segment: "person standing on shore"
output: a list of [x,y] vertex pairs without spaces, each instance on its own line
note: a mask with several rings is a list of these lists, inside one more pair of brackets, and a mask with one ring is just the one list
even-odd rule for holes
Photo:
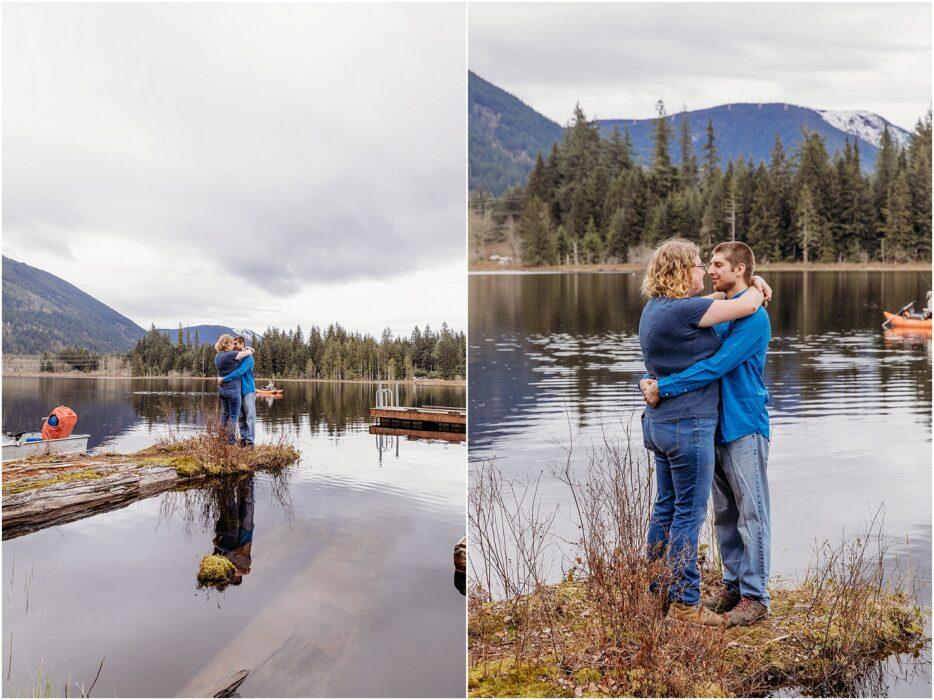
[[[650,559],[666,559],[673,577],[671,582],[653,582],[651,589],[664,599],[670,617],[682,621],[719,626],[725,624],[723,618],[700,604],[700,573],[697,566],[698,538],[706,513],[714,472],[715,433],[718,422],[719,384],[710,383],[703,388],[647,407],[641,420],[645,445],[655,455],[656,497],[648,532],[648,555]],[[685,239],[674,238],[660,244],[653,252],[643,283],[643,291],[648,299],[640,318],[639,339],[647,374],[656,377],[667,376],[687,369],[699,361],[714,356],[722,342],[712,327],[754,314],[764,300],[763,294],[753,288],[740,298],[722,300],[697,296],[704,289],[704,268],[697,246]]]
[[215,343],[217,353],[214,359],[216,368],[219,376],[218,389],[222,412],[221,420],[227,434],[227,443],[236,444],[236,420],[240,413],[241,399],[241,381],[239,376],[228,381],[223,381],[222,377],[231,373],[238,368],[237,352],[234,348],[234,339],[228,334],[222,334]]
[[[771,528],[767,466],[770,444],[770,423],[766,407],[769,397],[763,378],[767,349],[771,335],[770,319],[763,306],[751,315],[713,326],[723,345],[715,354],[681,371],[640,383],[646,402],[652,406],[720,382],[719,420],[717,427],[713,489],[714,521],[723,566],[722,587],[713,596],[701,602],[712,611],[723,615],[727,626],[751,624],[769,615],[770,597],[767,588],[770,575]],[[727,299],[738,299],[752,286],[755,261],[753,251],[742,242],[726,242],[715,247],[708,270],[716,292],[725,292]]]
[[234,346],[239,364],[236,369],[224,376],[218,378],[220,385],[236,379],[240,380],[241,392],[241,402],[239,416],[240,446],[253,449],[255,440],[256,390],[253,370],[254,366],[253,349],[246,346],[246,338],[241,335],[233,339]]

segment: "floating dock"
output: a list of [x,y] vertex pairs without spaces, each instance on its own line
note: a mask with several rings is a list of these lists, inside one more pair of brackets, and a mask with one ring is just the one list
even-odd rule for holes
[[389,427],[382,425],[374,425],[369,427],[369,433],[373,435],[396,436],[404,437],[415,440],[441,440],[449,442],[462,442],[466,440],[466,431],[457,429],[453,430],[428,430],[416,429],[405,427]]
[[467,413],[465,408],[433,406],[408,407],[385,405],[369,409],[370,416],[378,422],[370,428],[370,433],[389,435],[407,435],[411,437],[427,439],[435,438],[453,441],[461,441],[466,439]]

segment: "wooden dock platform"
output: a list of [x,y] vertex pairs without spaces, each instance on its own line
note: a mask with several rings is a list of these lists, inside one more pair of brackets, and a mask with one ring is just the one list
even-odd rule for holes
[[[383,406],[370,409],[369,413],[371,417],[377,418],[377,424],[386,427],[393,427],[393,422],[432,424],[440,426],[467,426],[467,412],[465,408],[457,408],[437,406],[404,407],[400,406]],[[395,427],[405,427],[399,425]]]

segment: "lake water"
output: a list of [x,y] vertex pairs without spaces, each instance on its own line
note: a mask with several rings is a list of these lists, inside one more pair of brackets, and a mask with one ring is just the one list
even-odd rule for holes
[[[931,528],[931,340],[926,336],[886,333],[880,328],[883,309],[895,311],[914,299],[921,308],[931,275],[919,273],[826,272],[765,274],[775,293],[769,308],[773,334],[766,369],[773,433],[769,464],[773,531],[773,574],[798,577],[812,557],[815,541],[838,540],[843,532],[858,534],[874,510],[883,505],[891,562],[916,568],[926,580],[919,599],[930,606]],[[641,274],[472,274],[469,281],[470,462],[492,458],[506,477],[535,477],[543,472],[544,503],[568,505],[565,488],[549,476],[549,465],[563,456],[562,447],[573,443],[575,469],[586,463],[586,450],[607,435],[620,437],[623,423],[631,425],[633,444],[642,447],[638,416],[643,406],[637,382],[644,369],[637,333],[644,300],[640,295]],[[930,694],[929,676],[906,683],[891,681],[891,694]],[[559,516],[554,525],[559,535],[575,542],[577,533],[568,517]],[[555,577],[567,562],[555,562]]]
[[[464,696],[465,601],[452,567],[453,546],[465,532],[465,445],[442,441],[418,441],[370,435],[368,408],[374,404],[375,384],[286,383],[283,399],[257,399],[257,442],[264,442],[284,431],[302,452],[301,462],[278,480],[262,473],[239,486],[165,494],[114,511],[3,542],[4,695],[32,694],[40,677],[49,679],[52,694],[63,695],[65,683],[89,686],[104,658],[94,695],[147,696],[193,695],[240,668],[251,671],[239,693],[244,696]],[[3,430],[37,429],[41,416],[62,402],[79,413],[78,432],[90,433],[92,450],[132,451],[150,445],[167,433],[196,430],[217,402],[214,382],[182,379],[142,380],[4,378],[3,387]],[[253,491],[252,565],[240,584],[221,591],[197,588],[195,578],[201,557],[212,552],[220,507]],[[402,387],[402,404],[464,406],[465,390],[446,387]]]

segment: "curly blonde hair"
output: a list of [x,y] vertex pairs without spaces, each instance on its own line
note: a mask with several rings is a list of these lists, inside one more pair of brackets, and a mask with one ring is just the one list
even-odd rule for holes
[[642,285],[642,292],[648,297],[659,297],[682,298],[686,296],[691,286],[691,272],[694,265],[695,256],[699,256],[699,249],[694,243],[682,238],[674,237],[663,242],[655,248],[650,259]]
[[231,335],[227,334],[222,334],[217,340],[214,347],[217,352],[222,352],[231,350],[233,347],[234,341]]

